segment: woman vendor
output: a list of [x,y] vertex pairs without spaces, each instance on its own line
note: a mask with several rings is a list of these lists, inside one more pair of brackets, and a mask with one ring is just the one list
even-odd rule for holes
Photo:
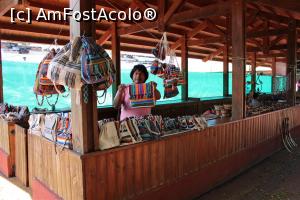
[[[129,102],[130,97],[129,92],[129,85],[121,84],[120,84],[116,95],[114,99],[114,107],[119,109],[121,105],[121,111],[120,120],[122,120],[128,117],[137,116],[143,116],[148,115],[152,112],[150,107],[142,108],[132,108],[130,105],[130,100]],[[148,78],[148,72],[145,66],[143,65],[135,65],[131,71],[130,76],[134,84],[136,84],[145,83]],[[156,83],[152,82],[154,83],[154,89],[155,100],[159,100],[161,97],[160,93],[156,88]]]

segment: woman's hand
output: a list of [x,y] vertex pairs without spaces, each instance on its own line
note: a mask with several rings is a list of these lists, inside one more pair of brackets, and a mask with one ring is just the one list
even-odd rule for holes
[[121,84],[118,86],[118,90],[116,95],[114,99],[113,105],[115,108],[119,108],[123,102],[124,98],[124,97],[126,86],[125,84]]
[[157,85],[157,83],[156,82],[152,82],[152,84],[154,88],[155,100],[159,100],[161,97],[160,92],[156,89]]
[[122,92],[125,91],[126,85],[124,84],[120,84],[118,87],[118,92]]

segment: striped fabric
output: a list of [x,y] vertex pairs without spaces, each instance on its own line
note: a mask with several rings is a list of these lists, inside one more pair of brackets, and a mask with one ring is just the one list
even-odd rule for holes
[[155,106],[155,102],[154,89],[152,82],[148,82],[150,83],[134,84],[130,85],[129,88],[130,101],[131,107],[151,107]]

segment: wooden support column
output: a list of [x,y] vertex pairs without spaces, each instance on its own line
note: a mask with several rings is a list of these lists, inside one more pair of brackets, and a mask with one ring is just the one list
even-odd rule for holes
[[[73,149],[77,152],[82,154],[93,151],[98,148],[97,144],[98,144],[97,117],[97,104],[96,91],[90,86],[84,86],[78,91],[71,89],[71,99],[72,125]],[[74,37],[84,35],[88,37],[95,37],[95,22],[91,21],[85,21],[77,22],[70,17],[70,39],[73,41]],[[73,8],[73,12],[78,11],[82,12],[86,10],[90,10],[96,6],[94,0],[87,1],[85,0],[70,0],[70,7]]]
[[229,47],[228,49],[228,44],[226,44],[224,48],[223,59],[223,96],[225,97],[229,95],[229,89],[228,91],[229,85],[229,60],[228,53]]
[[223,96],[229,96],[229,48],[231,44],[231,16],[229,13],[226,17],[226,40],[223,53]]
[[232,44],[232,119],[237,120],[241,119],[245,117],[245,6],[244,0],[232,0],[232,39],[233,37]]
[[251,92],[255,92],[256,90],[256,54],[254,51],[251,55]]
[[0,103],[3,103],[4,102],[3,87],[3,82],[2,67],[2,51],[1,53],[2,48],[1,41],[1,36],[0,38]]
[[272,86],[271,90],[272,88],[272,93],[275,93],[276,91],[276,57],[273,57],[272,60]]
[[182,85],[182,99],[183,101],[187,101],[188,99],[188,53],[187,40],[187,36],[186,33],[183,37],[181,48],[181,64],[184,76],[186,83],[187,84]]
[[296,80],[297,52],[297,37],[296,22],[295,20],[291,20],[288,25],[288,53],[287,72],[289,79],[290,87],[288,93],[288,103],[292,104],[290,105],[295,105],[296,96],[295,89]]
[[121,70],[120,45],[120,37],[118,34],[118,28],[117,23],[114,23],[112,29],[112,59],[116,70],[116,74],[115,81],[112,86],[112,93],[113,98],[115,97],[119,84],[120,86],[121,78]]

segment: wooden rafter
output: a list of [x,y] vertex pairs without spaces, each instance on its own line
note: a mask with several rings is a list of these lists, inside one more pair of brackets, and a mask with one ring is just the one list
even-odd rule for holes
[[223,37],[205,37],[207,38],[203,38],[194,40],[188,40],[188,41],[187,45],[190,46],[199,45],[210,44],[217,43],[221,43],[225,42],[225,38]]
[[175,13],[171,19],[170,18],[169,24],[176,23],[187,22],[195,19],[206,18],[214,16],[219,16],[227,14],[230,10],[230,2],[226,1],[227,2],[219,2],[215,4],[197,8],[182,12],[176,14]]
[[166,6],[166,0],[156,0],[158,1],[159,9],[158,25],[158,29],[160,32],[164,32],[165,30],[165,25],[164,21]]
[[273,40],[270,42],[270,47],[274,46],[287,36],[283,35],[279,35],[281,36],[278,36]]
[[219,55],[224,51],[224,46],[221,47],[214,52],[209,55],[203,59],[202,58],[203,62],[208,62],[206,61],[210,60]]
[[10,9],[19,3],[19,0],[1,0],[0,3],[0,16],[2,16],[7,13]]
[[[279,0],[251,0],[251,3],[252,2],[254,1],[260,3],[268,5],[276,6],[276,7],[284,9],[290,11],[299,12],[300,8],[300,6],[299,1],[295,0],[283,0],[285,1]],[[250,0],[247,0],[249,1],[250,1]]]
[[247,38],[254,38],[267,36],[278,35],[282,35],[287,34],[287,31],[289,30],[285,29],[273,29],[275,30],[259,31],[253,31],[247,34]]
[[[204,30],[207,26],[207,22],[205,21],[202,23],[201,23],[198,25],[187,34],[187,39],[189,39],[195,36],[199,31]],[[171,44],[171,49],[175,49],[179,47],[181,45],[182,41],[181,37],[180,39],[178,39],[172,46]]]
[[166,13],[164,17],[164,23],[167,24],[172,15],[181,7],[179,6],[182,6],[184,0],[178,0],[174,2],[171,6]]
[[206,20],[209,28],[210,28],[218,34],[222,36],[225,36],[225,32],[218,27],[209,19]]

